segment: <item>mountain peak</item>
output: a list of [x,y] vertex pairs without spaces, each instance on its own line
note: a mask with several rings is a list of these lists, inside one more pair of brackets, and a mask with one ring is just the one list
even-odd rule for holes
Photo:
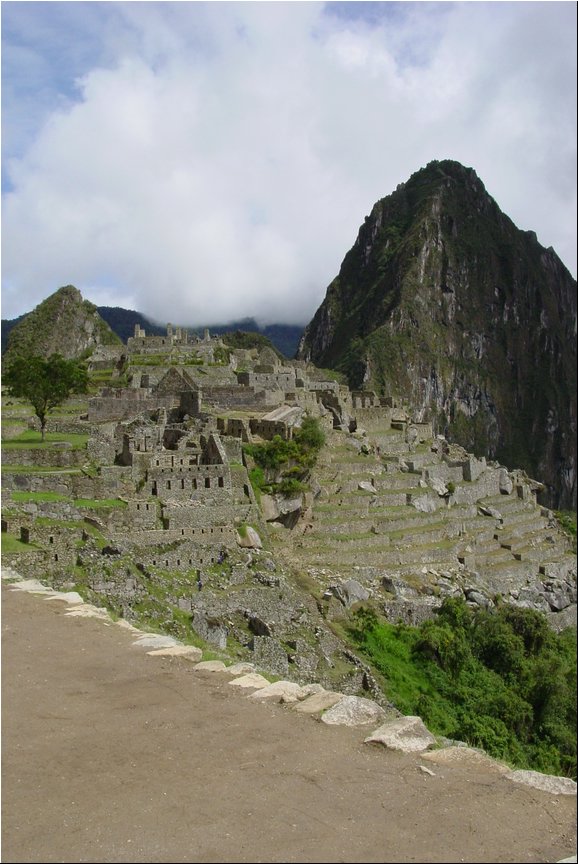
[[508,465],[520,465],[550,488],[548,501],[564,507],[576,506],[576,465],[572,443],[576,435],[576,283],[555,253],[541,246],[533,232],[519,230],[490,196],[474,170],[453,160],[431,161],[373,207],[303,337],[298,356],[324,368],[333,368],[345,374],[350,386],[405,400],[419,418],[434,419],[437,429],[473,452],[484,453]]
[[7,355],[14,354],[40,355],[47,357],[54,353],[58,353],[68,359],[77,358],[93,350],[97,345],[120,344],[120,340],[98,313],[96,306],[83,298],[81,292],[72,284],[60,288],[43,301],[13,327],[8,338]]

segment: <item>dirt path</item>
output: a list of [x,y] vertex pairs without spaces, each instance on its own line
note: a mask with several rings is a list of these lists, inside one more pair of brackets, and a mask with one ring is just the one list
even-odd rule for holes
[[[2,862],[526,862],[554,862],[575,853],[576,799],[519,786],[488,770],[429,764],[418,756],[393,753],[361,743],[367,731],[328,727],[283,706],[256,704],[229,686],[227,676],[193,673],[191,664],[180,658],[152,658],[122,628],[93,619],[65,617],[64,603],[2,587]],[[419,764],[429,765],[435,776],[422,772]]]

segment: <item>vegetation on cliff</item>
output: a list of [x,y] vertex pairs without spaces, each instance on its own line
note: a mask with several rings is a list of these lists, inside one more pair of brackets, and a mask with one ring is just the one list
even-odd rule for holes
[[121,340],[100,316],[95,305],[83,299],[81,293],[73,286],[69,285],[61,288],[40,304],[14,326],[9,335],[6,355],[32,355],[46,357],[58,352],[67,359],[77,359],[90,354],[97,345],[112,345],[121,344]]
[[482,748],[492,756],[520,767],[576,778],[576,632],[570,628],[557,635],[551,630],[544,615],[534,610],[499,605],[494,609],[472,611],[463,600],[446,598],[434,620],[428,620],[419,627],[388,624],[367,608],[359,611],[349,632],[355,644],[382,677],[387,697],[405,714],[420,716],[432,732]]
[[546,485],[543,501],[551,507],[576,507],[575,462],[576,410],[576,282],[553,251],[540,246],[533,232],[519,230],[492,199],[473,170],[450,160],[430,163],[373,207],[301,341],[299,357],[344,372],[351,387],[375,390],[379,394],[405,400],[421,416],[434,421],[437,430],[472,451],[523,469]]

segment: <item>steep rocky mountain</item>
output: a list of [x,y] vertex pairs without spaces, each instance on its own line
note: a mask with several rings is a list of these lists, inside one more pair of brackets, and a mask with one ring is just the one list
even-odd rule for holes
[[453,161],[433,161],[373,207],[300,343],[298,358],[345,373],[351,388],[368,389],[406,402],[420,419],[432,419],[438,431],[470,450],[522,468],[545,485],[541,501],[553,507],[576,508],[576,282],[553,250],[542,247],[533,232],[519,230],[490,196],[474,170]]
[[120,340],[98,313],[97,307],[83,298],[79,290],[70,285],[61,288],[41,303],[31,312],[19,320],[9,333],[6,349],[7,354],[14,353],[37,354],[48,357],[53,353],[59,353],[66,358],[77,358],[92,352],[98,345],[109,345],[120,344]]

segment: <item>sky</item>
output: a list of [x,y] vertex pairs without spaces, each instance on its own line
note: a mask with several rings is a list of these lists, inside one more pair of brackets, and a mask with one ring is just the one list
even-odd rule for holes
[[541,244],[553,248],[576,277],[576,6],[575,2],[52,2],[37,2],[2,2],[2,318],[12,318],[27,312],[63,285],[73,284],[94,304],[136,309],[157,322],[201,326],[253,317],[260,323],[306,324],[312,317],[373,205],[433,159],[454,159],[473,167],[498,205],[522,229],[535,231]]

